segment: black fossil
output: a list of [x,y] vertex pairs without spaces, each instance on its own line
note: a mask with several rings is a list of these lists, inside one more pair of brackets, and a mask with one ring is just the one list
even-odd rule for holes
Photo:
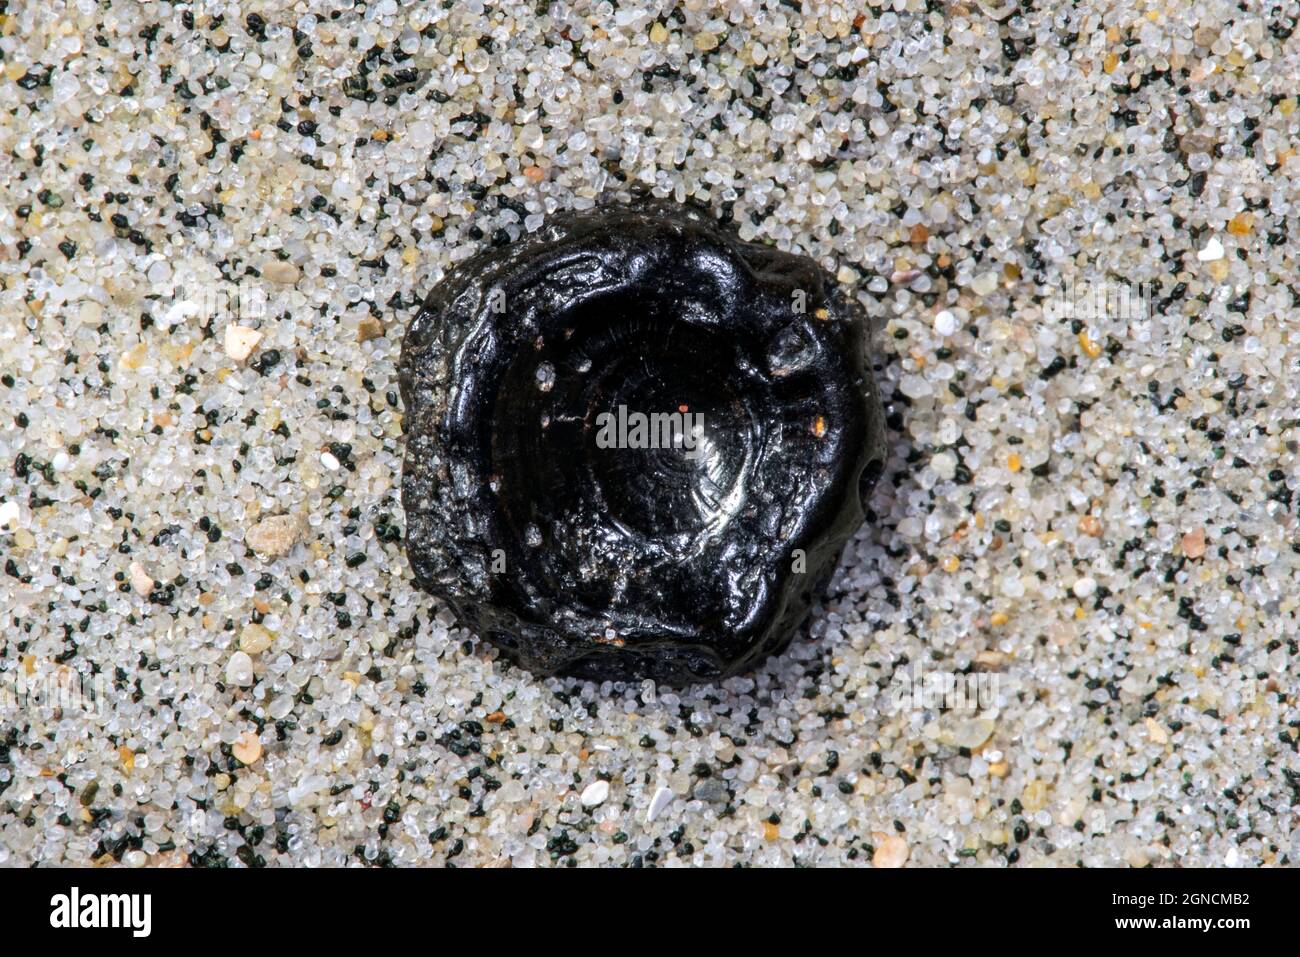
[[864,514],[862,500],[882,468],[885,449],[880,401],[870,373],[863,313],[814,261],[739,240],[694,209],[651,203],[556,216],[530,237],[464,261],[434,289],[407,331],[399,370],[408,437],[403,482],[408,554],[418,585],[444,599],[461,622],[530,670],[603,679],[653,679],[678,684],[735,675],[788,645]]

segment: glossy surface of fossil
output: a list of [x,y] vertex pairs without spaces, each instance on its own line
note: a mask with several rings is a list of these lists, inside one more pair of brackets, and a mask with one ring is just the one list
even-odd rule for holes
[[408,554],[418,585],[445,600],[461,622],[531,671],[618,680],[707,681],[744,671],[789,643],[864,514],[862,501],[886,458],[881,407],[866,359],[866,324],[860,310],[812,260],[741,241],[694,209],[649,203],[556,216],[533,235],[462,262],[436,286],[406,333],[400,369],[407,444],[403,482]]

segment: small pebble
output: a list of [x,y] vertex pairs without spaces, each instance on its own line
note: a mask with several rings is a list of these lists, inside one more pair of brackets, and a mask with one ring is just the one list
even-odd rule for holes
[[997,289],[998,279],[996,272],[989,271],[980,274],[971,282],[971,288],[974,293],[980,296],[987,296],[993,293]]
[[899,835],[886,835],[880,832],[872,860],[873,867],[880,868],[900,868],[907,862],[910,852],[910,848],[906,841]]
[[1084,577],[1077,579],[1073,585],[1072,590],[1075,596],[1080,599],[1086,599],[1092,596],[1097,590],[1097,582],[1091,577]]
[[301,534],[302,526],[299,519],[292,515],[277,515],[265,518],[245,531],[245,543],[264,557],[271,558],[285,555],[292,549]]
[[226,680],[231,684],[242,687],[247,687],[253,683],[254,673],[252,660],[248,654],[241,650],[234,653],[228,661],[225,671]]
[[1211,262],[1219,260],[1223,258],[1225,254],[1225,250],[1221,241],[1216,237],[1211,237],[1202,249],[1197,252],[1196,257],[1200,262]]
[[949,452],[938,452],[930,458],[930,466],[941,480],[948,481],[954,478],[958,462],[956,456]]
[[952,735],[952,742],[955,746],[973,750],[978,749],[988,741],[996,729],[996,723],[992,718],[983,717],[957,722]]
[[263,753],[263,748],[258,736],[253,731],[243,731],[239,738],[231,747],[231,751],[235,758],[246,766],[251,765],[258,761]]
[[653,822],[674,798],[674,792],[670,789],[661,785],[655,792],[650,802],[646,815],[647,823]]
[[1038,778],[1027,783],[1022,790],[1020,799],[1023,806],[1027,811],[1036,812],[1042,809],[1046,803],[1048,791],[1048,787],[1046,783]]
[[131,587],[137,594],[143,597],[149,596],[155,587],[155,581],[147,573],[142,565],[138,562],[131,562],[128,568]]
[[587,786],[583,791],[580,798],[581,804],[585,807],[591,808],[600,805],[608,798],[610,790],[609,782],[602,780],[597,780]]
[[729,792],[725,782],[719,778],[710,777],[697,782],[691,792],[694,799],[710,803],[721,803],[727,801],[729,797]]
[[1152,718],[1148,717],[1144,722],[1149,737],[1154,743],[1162,745],[1166,744],[1169,740],[1167,730]]
[[254,623],[250,623],[244,626],[240,636],[240,650],[251,656],[262,653],[272,646],[273,638],[269,631],[261,625]]
[[251,328],[231,324],[226,326],[224,337],[224,346],[227,356],[237,362],[243,362],[254,350],[263,337],[261,332]]
[[280,284],[293,284],[297,282],[300,276],[300,272],[297,266],[286,261],[274,260],[267,263],[262,270],[263,277],[269,281]]
[[377,319],[373,317],[367,316],[358,323],[358,332],[357,336],[358,342],[362,343],[383,337],[385,333],[384,325]]

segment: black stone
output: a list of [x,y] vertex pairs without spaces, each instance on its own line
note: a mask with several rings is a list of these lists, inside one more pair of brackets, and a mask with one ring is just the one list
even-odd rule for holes
[[[459,265],[433,290],[406,333],[400,367],[407,445],[403,482],[408,554],[418,585],[445,600],[461,623],[534,672],[613,680],[708,681],[742,672],[789,645],[864,515],[864,501],[882,468],[886,454],[881,403],[867,363],[867,329],[861,309],[810,259],[743,242],[695,209],[645,202],[553,217],[535,233],[502,248],[490,248]],[[636,429],[635,413],[657,416],[659,447]],[[621,405],[628,430],[624,447],[613,447]]]

